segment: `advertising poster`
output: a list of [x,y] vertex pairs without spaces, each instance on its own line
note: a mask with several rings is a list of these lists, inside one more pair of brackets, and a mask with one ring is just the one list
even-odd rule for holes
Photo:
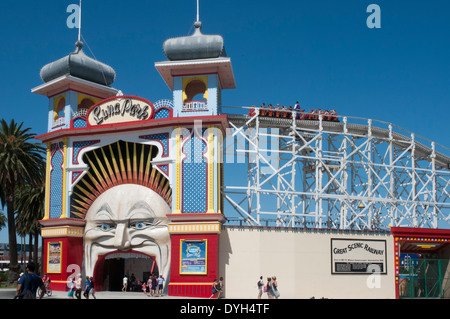
[[181,243],[181,255],[180,274],[207,274],[207,240],[196,241],[182,240]]
[[331,240],[331,248],[332,274],[351,274],[372,273],[387,274],[386,263],[386,241],[384,240],[333,239],[332,239]]
[[52,242],[48,244],[48,257],[47,272],[50,273],[61,273],[61,265],[62,247],[62,243],[60,242]]

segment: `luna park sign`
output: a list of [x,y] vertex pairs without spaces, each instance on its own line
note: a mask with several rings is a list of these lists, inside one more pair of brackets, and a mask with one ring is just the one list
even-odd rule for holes
[[93,106],[88,113],[88,123],[92,126],[110,124],[114,124],[138,121],[145,121],[153,118],[154,108],[152,103],[142,98],[130,96],[119,96],[105,100]]

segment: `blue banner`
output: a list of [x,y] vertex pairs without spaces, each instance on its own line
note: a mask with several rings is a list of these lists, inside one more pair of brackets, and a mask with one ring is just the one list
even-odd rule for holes
[[206,274],[207,271],[206,266],[207,266],[206,261],[207,262],[206,258],[207,244],[206,240],[200,241],[187,241],[183,240],[181,243],[181,255],[180,274]]

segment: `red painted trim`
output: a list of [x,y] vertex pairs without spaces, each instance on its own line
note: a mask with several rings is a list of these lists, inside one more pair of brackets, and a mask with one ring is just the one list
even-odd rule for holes
[[51,284],[51,288],[56,291],[67,291],[68,289],[66,282],[69,276],[75,276],[77,272],[82,270],[83,246],[83,238],[60,237],[58,238],[44,238],[43,274],[48,273],[47,264],[48,266],[48,242],[62,242],[61,257],[61,273],[48,274],[52,282]]
[[155,109],[155,116],[152,118],[156,117],[156,116],[160,111],[165,109],[169,111],[169,118],[172,118],[173,116],[173,109],[165,106],[163,106],[157,109]]
[[[430,229],[414,228],[396,227],[392,227],[391,230],[393,236],[394,242],[394,256],[395,278],[395,295],[396,299],[400,299],[399,292],[399,279],[400,257],[401,252],[400,249],[400,242],[404,241],[420,243],[420,242],[429,243],[431,242],[426,239],[445,239],[450,240],[450,229]],[[442,243],[440,240],[436,243]],[[435,241],[431,241],[432,244]],[[448,245],[450,242],[447,242]]]
[[[196,136],[206,145],[206,150],[202,153],[202,157],[206,159],[205,165],[206,171],[206,199],[205,208],[206,208],[204,212],[197,212],[200,214],[208,212],[208,200],[209,192],[208,185],[209,187],[208,178],[209,174],[208,169],[208,160],[205,156],[208,152],[208,146],[209,148],[208,142],[206,138],[202,138],[201,134],[193,128],[189,130],[190,132],[188,137],[182,142],[181,151],[185,156],[181,162],[181,172],[182,170],[181,179],[181,198],[184,199],[184,189],[183,185],[184,175],[184,162],[187,157],[187,153],[183,150],[186,144],[190,139],[194,143],[193,137]],[[182,200],[181,205],[181,212],[184,212],[184,200]],[[192,155],[191,161],[194,157],[194,153]],[[186,214],[191,214],[190,212]]]
[[[162,165],[157,165],[158,168],[162,170],[160,171],[165,175],[166,175],[167,178],[169,178],[170,174],[169,175],[170,171],[170,167],[169,164],[160,164]],[[161,167],[167,167],[167,170],[165,170]]]
[[[56,145],[54,150],[51,153],[50,164],[50,168],[49,195],[49,216],[51,215],[52,211],[51,206],[52,208],[52,195],[54,182],[53,175],[52,175],[55,168],[54,164],[53,166],[53,161],[56,153],[58,152],[62,155],[62,160],[60,166],[63,175],[64,171],[64,152],[62,148],[61,150],[60,144],[62,143],[60,140],[59,142],[55,143],[50,146],[51,149],[53,145]],[[62,194],[62,190],[64,189],[63,181],[64,183],[64,175],[63,177],[62,175],[61,188],[61,197],[62,199],[65,195],[66,194]]]
[[85,223],[85,220],[83,220],[75,218],[52,218],[54,219],[41,220],[39,221],[42,226],[47,227],[58,227],[67,226],[84,227]]
[[219,115],[217,116],[207,116],[185,117],[153,120],[146,122],[139,121],[115,124],[107,124],[99,126],[94,126],[83,128],[64,129],[43,134],[35,137],[35,139],[42,141],[44,143],[50,142],[58,139],[59,140],[65,137],[74,137],[72,136],[80,137],[85,135],[90,136],[94,134],[103,135],[103,134],[118,133],[138,131],[178,126],[185,125],[194,125],[194,121],[199,120],[211,125],[219,125],[223,128],[229,128],[228,120],[226,115]]
[[77,143],[91,143],[91,144],[81,147],[76,154],[73,151],[72,158],[72,164],[77,165],[79,165],[79,156],[83,149],[97,144],[101,142],[100,140],[93,140],[91,141],[76,141],[72,142],[72,149],[74,148],[74,144]]
[[[169,296],[183,297],[200,298],[209,298],[212,294],[212,283],[197,284],[199,283],[189,283],[191,284],[171,282],[168,288],[168,292]],[[212,299],[216,299],[215,295]]]
[[[72,171],[72,180],[71,184],[75,184],[73,183],[80,177],[83,172],[84,171]],[[74,179],[74,174],[78,174],[76,173],[80,174]]]
[[400,253],[399,249],[400,245],[398,241],[397,242],[394,235],[394,271],[395,291],[395,298],[398,299],[399,299],[399,275],[400,257]]
[[[170,153],[170,134],[168,133],[153,133],[155,134],[151,134],[139,136],[139,139],[141,139],[149,141],[154,141],[159,143],[160,144],[161,144],[163,150],[163,154],[161,156],[162,158],[166,158],[169,157]],[[166,135],[167,137],[167,151],[164,146],[164,145],[160,139],[147,138],[147,136],[151,136],[152,135]],[[164,153],[167,153],[165,156]]]
[[[218,234],[173,234],[171,237],[171,259],[170,282],[177,283],[212,283],[214,279],[218,279]],[[181,261],[180,258],[181,240],[207,240],[208,244],[207,251],[207,275],[198,275],[180,274],[180,265]]]
[[445,238],[450,239],[450,229],[430,229],[414,228],[396,227],[392,227],[391,230],[393,236],[408,237],[423,237],[430,238],[428,237],[439,238]]

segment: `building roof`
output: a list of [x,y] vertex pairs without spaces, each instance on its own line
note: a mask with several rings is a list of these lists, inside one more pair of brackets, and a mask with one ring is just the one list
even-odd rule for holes
[[75,51],[67,56],[48,64],[41,69],[41,79],[46,83],[65,75],[69,75],[99,84],[107,86],[111,85],[116,80],[116,73],[113,68],[103,63],[89,57],[82,51],[83,44],[81,41],[77,41]]
[[163,45],[164,52],[167,58],[171,61],[185,60],[204,59],[223,57],[226,57],[223,37],[219,35],[204,35],[201,31],[202,24],[199,20],[194,23],[195,29],[195,33],[189,36],[173,38],[166,40]]

